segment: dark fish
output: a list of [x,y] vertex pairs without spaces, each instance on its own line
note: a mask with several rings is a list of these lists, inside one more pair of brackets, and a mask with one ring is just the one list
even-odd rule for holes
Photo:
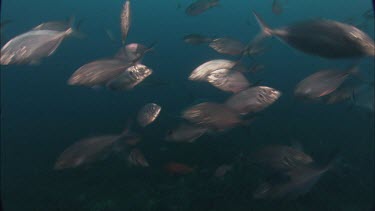
[[3,20],[1,21],[0,22],[0,28],[1,30],[4,26],[10,24],[8,23],[12,23],[12,20]]
[[126,70],[131,64],[118,59],[103,59],[101,60],[97,60],[84,65],[74,72],[68,81],[68,85],[74,85],[92,87],[100,86],[104,85],[114,78],[118,76]]
[[263,148],[255,153],[251,157],[251,162],[253,162],[272,172],[280,172],[288,171],[302,165],[307,165],[313,163],[313,159],[302,151],[293,147],[286,146],[280,145],[272,145]]
[[300,98],[309,99],[316,99],[329,94],[336,90],[348,77],[349,75],[358,73],[358,67],[356,66],[345,71],[333,70],[323,70],[315,73],[309,76],[298,83],[294,91],[295,96]]
[[332,163],[331,163],[323,167],[321,167],[306,165],[299,166],[287,172],[283,173],[283,175],[277,176],[281,178],[273,178],[269,181],[264,183],[259,186],[257,190],[253,194],[254,198],[261,199],[296,199],[297,197],[307,193],[311,188],[313,186],[316,184],[320,177],[332,167]]
[[248,72],[255,73],[259,72],[260,71],[265,68],[265,66],[261,64],[256,64],[258,63],[254,64],[249,68]]
[[9,41],[2,47],[1,51],[0,64],[4,65],[15,64],[34,64],[39,63],[42,58],[50,56],[54,53],[64,39],[74,32],[71,27],[65,31],[59,32],[60,31],[44,30],[30,31],[15,37]]
[[229,60],[220,59],[216,60],[212,60],[204,63],[199,66],[193,70],[189,77],[189,80],[204,81],[206,81],[208,76],[214,71],[216,70],[223,69],[231,69],[237,65],[237,62],[231,61]]
[[185,175],[191,173],[195,170],[194,168],[186,165],[186,164],[174,162],[170,162],[164,165],[164,170],[171,174],[176,175]]
[[234,95],[228,99],[224,104],[233,109],[241,114],[245,114],[258,112],[266,108],[272,104],[281,96],[281,92],[275,89],[269,87],[263,86],[255,86],[242,91]]
[[372,20],[374,20],[374,10],[375,9],[371,8],[367,10],[363,13],[363,15],[362,16],[367,19]]
[[231,171],[233,168],[233,166],[232,165],[224,164],[220,166],[215,170],[214,176],[217,177],[221,178],[225,176],[227,172]]
[[162,108],[158,105],[154,103],[149,103],[142,107],[138,113],[137,120],[140,126],[144,127],[150,124],[159,116],[161,109]]
[[208,131],[208,129],[206,128],[197,126],[192,124],[182,123],[176,128],[167,132],[166,140],[172,142],[185,142],[192,143]]
[[185,13],[190,16],[195,16],[201,14],[206,11],[218,5],[219,4],[219,0],[197,0],[191,4],[186,8]]
[[129,164],[134,166],[149,167],[149,163],[148,162],[141,151],[138,149],[133,149],[130,153],[128,157],[128,162]]
[[220,131],[231,128],[244,122],[236,111],[233,110],[224,105],[210,102],[204,102],[206,103],[201,103],[193,106],[189,108],[183,112],[182,117],[192,123],[197,125],[215,130]]
[[301,22],[285,27],[277,29],[271,29],[266,24],[255,12],[253,12],[258,22],[261,27],[262,31],[252,42],[252,46],[256,46],[265,38],[271,36],[275,36],[286,43],[295,48],[306,53],[327,58],[348,58],[370,56],[375,56],[374,42],[367,34],[355,27],[350,25],[331,20],[318,19]]
[[4,26],[5,26],[12,22],[11,20],[4,20],[0,22],[0,45],[1,47],[5,39],[3,34]]
[[374,87],[373,83],[372,85],[365,84],[353,92],[352,99],[354,105],[364,109],[370,112],[370,113],[374,113],[375,106],[375,102],[374,97],[375,95],[374,91]]
[[283,11],[282,2],[281,4],[280,0],[273,0],[272,7],[272,12],[277,15],[280,15]]
[[198,34],[191,34],[184,36],[183,41],[189,44],[195,45],[198,45],[211,42],[214,39]]
[[207,77],[207,81],[214,86],[219,89],[223,91],[235,93],[239,92],[247,88],[251,85],[250,83],[242,73],[237,71],[226,69],[219,69],[214,71]]
[[246,45],[239,41],[232,38],[226,37],[222,38],[213,39],[213,40],[209,45],[210,47],[219,53],[224,54],[234,55],[238,55],[242,54],[245,50],[246,49]]
[[111,90],[117,91],[121,91],[128,90],[135,88],[134,87],[140,83],[145,79],[153,73],[152,69],[151,69],[146,66],[142,64],[136,64],[125,69],[122,73],[111,80],[105,85]]
[[123,8],[121,14],[121,29],[122,37],[121,35],[122,41],[122,42],[124,45],[128,34],[128,33],[131,23],[131,15],[130,6],[130,2],[131,1],[127,0],[126,1],[123,6]]

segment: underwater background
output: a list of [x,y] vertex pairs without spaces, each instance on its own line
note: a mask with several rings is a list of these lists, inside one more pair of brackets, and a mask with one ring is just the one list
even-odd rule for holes
[[[150,0],[132,1],[132,23],[127,42],[138,42],[147,45],[157,42],[154,50],[145,56],[143,62],[155,71],[151,77],[166,83],[158,86],[140,86],[128,92],[114,92],[104,89],[93,89],[68,85],[67,81],[72,73],[85,63],[113,55],[120,48],[120,13],[124,1],[90,1],[2,0],[1,19],[9,19],[13,22],[2,29],[6,40],[26,31],[43,22],[54,20],[61,20],[73,15],[79,20],[83,20],[80,30],[87,35],[84,39],[68,38],[53,55],[38,65],[1,66],[1,195],[3,209],[7,211],[75,210],[84,211],[202,210],[206,211],[247,210],[290,210],[313,211],[320,210],[365,211],[374,209],[374,114],[346,103],[334,105],[304,103],[294,100],[293,91],[296,84],[305,77],[320,69],[329,68],[346,68],[356,60],[330,60],[308,55],[297,51],[275,39],[269,40],[270,48],[261,55],[244,60],[250,64],[255,61],[266,66],[263,72],[247,75],[250,81],[262,80],[262,85],[274,87],[284,93],[279,100],[263,112],[250,126],[238,127],[219,134],[205,135],[192,144],[169,143],[164,140],[167,131],[178,123],[180,112],[193,104],[205,101],[223,102],[231,95],[206,84],[193,82],[187,79],[191,71],[205,61],[224,58],[233,59],[237,57],[221,55],[206,46],[192,46],[183,42],[182,38],[189,33],[199,33],[211,36],[230,36],[247,43],[260,31],[251,10],[260,14],[271,27],[279,27],[301,20],[320,17],[341,21],[354,17],[354,21],[360,23],[363,12],[372,7],[372,2],[367,0],[327,1],[306,0],[302,1],[289,0],[285,5],[283,14],[277,16],[271,12],[272,1],[222,0],[219,7],[213,8],[196,17],[188,17],[183,10],[192,2],[187,0],[154,1]],[[337,168],[324,174],[310,192],[295,200],[255,200],[252,195],[262,178],[262,172],[241,158],[268,144],[290,145],[293,140],[300,142],[306,151],[319,161],[333,150],[340,148],[340,163]],[[151,125],[141,129],[134,125],[132,129],[144,137],[139,145],[150,164],[148,168],[129,167],[124,160],[113,157],[87,167],[56,171],[53,166],[62,151],[84,137],[121,132],[129,119],[133,119],[141,106],[152,101],[162,106],[160,117]],[[163,170],[162,165],[169,161],[181,162],[197,168],[195,172],[182,176],[172,176]],[[361,73],[371,81],[374,77],[374,58],[363,58],[360,63]],[[213,178],[212,172],[223,163],[233,163],[233,169],[222,179]],[[374,39],[374,21],[363,30]],[[119,42],[115,43],[107,37],[106,30],[111,30]]]

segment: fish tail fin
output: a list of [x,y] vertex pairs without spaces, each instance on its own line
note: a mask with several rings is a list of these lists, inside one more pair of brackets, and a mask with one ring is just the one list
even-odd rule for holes
[[83,33],[79,31],[80,27],[82,23],[83,19],[78,21],[78,23],[75,27],[74,24],[76,19],[74,15],[71,15],[68,20],[69,24],[69,28],[66,30],[65,34],[68,36],[76,37],[77,38],[82,39],[86,37],[87,36]]
[[260,15],[259,15],[254,11],[252,11],[253,14],[255,18],[261,29],[261,33],[260,33],[263,37],[267,37],[272,36],[273,32],[273,31],[265,22]]

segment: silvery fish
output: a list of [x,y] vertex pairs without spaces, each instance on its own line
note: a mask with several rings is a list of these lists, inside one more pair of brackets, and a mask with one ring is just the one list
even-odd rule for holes
[[237,71],[226,69],[219,69],[214,71],[207,77],[207,81],[214,86],[223,91],[236,93],[241,91],[249,87],[250,85],[249,81],[246,78],[242,73]]
[[359,29],[351,25],[331,20],[320,19],[303,21],[292,25],[277,29],[273,29],[269,28],[259,15],[253,12],[254,16],[261,27],[261,32],[252,42],[252,46],[257,46],[262,39],[271,36],[275,36],[289,45],[297,49],[306,53],[332,59],[337,58],[351,58],[369,56],[375,56],[375,45],[373,39],[371,38],[365,33]]
[[182,117],[192,123],[200,126],[215,130],[220,131],[231,128],[244,122],[243,121],[236,111],[233,110],[224,105],[216,103],[206,102],[205,103],[201,103],[193,106],[187,109],[183,112]]
[[125,71],[108,82],[106,85],[110,90],[119,91],[125,90],[129,90],[133,88],[140,83],[145,79],[153,73],[152,69],[151,69],[146,66],[142,64],[137,64],[127,68]]
[[230,69],[234,67],[237,63],[238,62],[231,61],[229,60],[220,59],[216,60],[211,60],[202,64],[192,71],[192,72],[189,77],[189,80],[206,81],[208,76],[214,71],[216,70],[223,69]]
[[201,14],[209,9],[210,9],[218,5],[219,4],[219,0],[197,0],[191,4],[186,8],[185,13],[190,16],[195,16]]
[[137,118],[138,123],[143,127],[144,127],[154,122],[159,115],[161,110],[161,107],[158,105],[154,103],[150,103],[143,106],[138,113]]
[[221,38],[213,39],[213,40],[209,45],[210,47],[219,53],[224,54],[235,55],[239,55],[243,53],[246,49],[246,45],[239,41],[228,37],[224,37],[226,38]]
[[121,29],[122,37],[121,35],[122,41],[122,42],[124,45],[128,34],[128,33],[131,23],[131,19],[130,2],[129,0],[125,0],[127,1],[124,3],[121,15]]
[[33,30],[46,30],[61,31],[65,31],[72,26],[73,18],[70,18],[72,19],[61,21],[51,21],[42,23],[32,29]]
[[296,87],[294,91],[295,96],[300,98],[311,99],[316,99],[329,94],[336,90],[348,77],[349,75],[358,73],[358,67],[356,66],[345,71],[335,70],[322,70],[311,75],[299,82]]
[[131,64],[118,59],[100,59],[102,60],[97,60],[84,65],[75,71],[72,75],[68,81],[68,85],[74,85],[92,87],[105,85],[105,84],[125,71]]
[[4,65],[15,64],[34,64],[39,63],[42,58],[50,56],[54,53],[64,39],[68,36],[73,32],[72,28],[69,28],[65,31],[40,30],[30,31],[15,37],[9,41],[2,47],[1,51],[0,64]]
[[183,142],[192,143],[208,131],[208,129],[204,127],[197,126],[192,124],[182,123],[176,128],[167,132],[166,140],[172,142]]
[[198,45],[211,42],[214,39],[198,34],[191,34],[184,36],[183,41],[189,44],[195,45]]
[[281,92],[273,88],[268,87],[264,86],[255,86],[242,91],[234,95],[228,99],[224,104],[242,114],[245,114],[258,112],[266,108],[275,102],[281,96]]

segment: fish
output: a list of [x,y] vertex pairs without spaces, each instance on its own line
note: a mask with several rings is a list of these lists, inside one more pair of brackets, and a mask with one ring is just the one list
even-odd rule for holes
[[213,130],[222,131],[240,124],[244,123],[239,114],[234,110],[222,104],[215,103],[209,102],[205,102],[193,106],[183,111],[182,118],[190,122],[199,126],[205,127]]
[[154,47],[155,43],[151,44],[150,46],[146,46],[142,44],[136,43],[130,43],[123,47],[118,51],[114,57],[121,60],[128,62],[137,63],[141,62],[142,59],[144,55],[148,52],[152,51]]
[[256,48],[261,41],[268,37],[273,36],[277,37],[285,43],[298,50],[308,54],[330,59],[349,58],[357,58],[369,56],[374,57],[375,55],[375,45],[373,39],[371,38],[364,32],[354,26],[336,21],[325,19],[318,19],[302,21],[288,26],[276,29],[271,29],[256,12],[252,12],[261,28],[261,32],[252,40],[250,48]]
[[223,91],[235,93],[237,93],[249,87],[251,84],[241,72],[231,70],[227,69],[219,69],[214,71],[207,77],[207,81],[214,86],[219,89]]
[[191,34],[184,36],[183,39],[184,42],[190,44],[194,45],[198,45],[212,42],[213,39],[199,34]]
[[152,74],[153,70],[142,64],[136,64],[134,65],[129,67],[119,75],[109,81],[106,85],[107,88],[114,91],[123,91],[132,89]]
[[280,175],[275,176],[267,182],[263,183],[257,188],[253,194],[254,199],[288,199],[290,200],[295,199],[302,195],[306,194],[318,181],[322,175],[332,168],[333,164],[329,163],[328,165],[322,167],[314,165],[305,165],[299,166],[295,168]]
[[224,164],[220,166],[215,170],[214,175],[216,177],[217,177],[221,178],[225,176],[227,172],[231,171],[233,168],[233,166],[228,164]]
[[196,16],[201,14],[212,8],[213,8],[219,5],[219,0],[197,0],[189,5],[186,9],[185,12],[188,16]]
[[129,154],[128,158],[128,162],[129,164],[134,166],[149,167],[149,163],[148,162],[141,151],[139,149],[135,148],[136,149],[132,149],[132,150]]
[[282,4],[281,4],[280,0],[273,0],[272,7],[272,12],[277,15],[278,15],[282,14],[283,10]]
[[154,122],[159,115],[162,107],[154,103],[148,103],[142,107],[138,113],[137,118],[138,123],[143,127],[144,127]]
[[186,123],[182,123],[177,128],[168,131],[165,140],[171,142],[181,142],[192,143],[194,142],[208,131],[208,129],[204,127],[202,127],[192,124]]
[[264,86],[255,86],[244,90],[230,97],[225,103],[225,105],[233,109],[243,115],[250,113],[255,113],[260,111],[266,108],[274,103],[279,99],[281,95],[280,91],[270,87]]
[[239,41],[232,38],[226,37],[222,38],[213,39],[210,43],[209,46],[217,52],[222,54],[235,55],[241,55],[246,49],[246,45]]
[[101,86],[105,85],[111,80],[122,74],[122,73],[133,64],[117,59],[110,58],[108,59],[104,59],[96,60],[82,66],[74,72],[68,81],[69,85],[81,86],[92,87]]
[[331,93],[327,95],[322,98],[323,102],[327,104],[335,104],[344,102],[352,100],[351,99],[354,91],[355,93],[357,89],[359,89],[363,82],[359,80],[346,80],[346,81],[334,91]]
[[208,76],[214,71],[216,70],[223,69],[231,69],[238,63],[233,61],[222,59],[218,59],[216,60],[211,60],[204,63],[198,66],[198,67],[193,70],[189,77],[189,80],[202,81],[206,81]]
[[374,10],[375,9],[371,8],[367,10],[363,13],[363,15],[362,16],[366,19],[370,20],[374,20]]
[[269,170],[271,172],[283,172],[288,171],[297,167],[312,164],[314,161],[311,156],[305,153],[301,150],[294,147],[287,146],[281,145],[270,145],[263,148],[252,154],[251,158],[251,162],[261,166],[265,169]]
[[131,18],[130,1],[128,0],[126,0],[123,6],[123,8],[121,14],[121,31],[122,35],[121,36],[123,45],[124,45],[128,34],[131,23]]
[[72,20],[66,20],[62,21],[51,21],[42,23],[37,26],[31,29],[34,30],[44,30],[61,31],[65,31],[72,26],[71,25]]
[[331,93],[337,89],[347,79],[349,75],[356,74],[359,72],[358,66],[354,66],[344,71],[336,70],[322,70],[315,73],[307,77],[298,83],[294,91],[294,95],[298,98],[307,99],[317,99],[321,97],[325,96]]
[[52,55],[57,49],[60,45],[63,40],[74,32],[72,28],[68,28],[67,30],[62,32],[58,31],[46,30],[36,30],[27,32],[17,36],[12,39],[5,44],[1,49],[0,64],[4,65],[17,64],[35,64],[39,63],[41,59]]
[[189,174],[195,171],[195,168],[189,166],[185,164],[176,162],[170,162],[164,165],[164,170],[173,175],[184,175]]
[[374,85],[372,84],[364,84],[353,92],[351,100],[352,101],[354,105],[367,111],[371,113],[374,113],[375,106],[375,102],[374,97],[375,96],[374,89]]

